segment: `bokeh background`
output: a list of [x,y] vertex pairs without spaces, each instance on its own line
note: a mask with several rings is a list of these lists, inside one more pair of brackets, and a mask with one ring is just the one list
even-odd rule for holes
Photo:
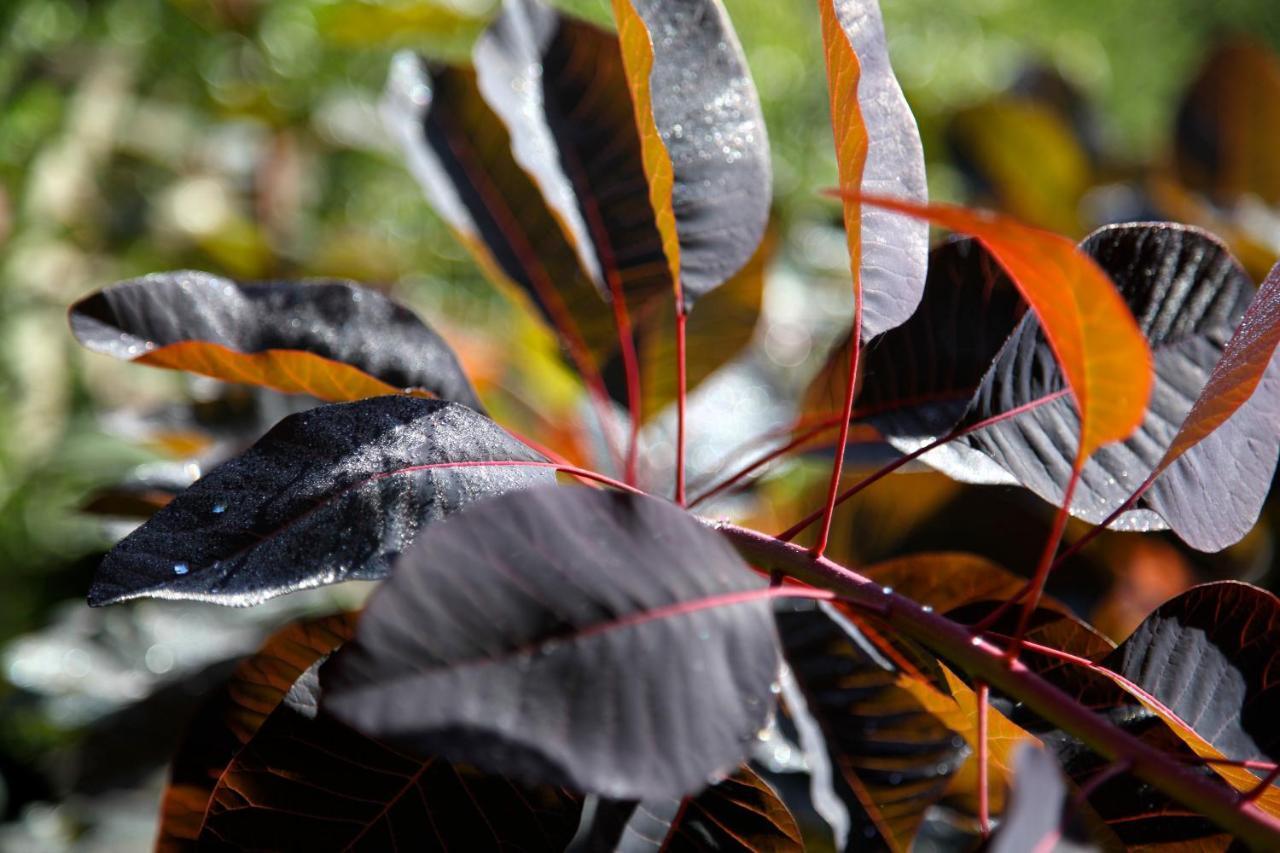
[[[300,612],[331,607],[345,592],[316,592],[243,613],[153,602],[91,612],[82,600],[98,556],[130,523],[112,484],[190,481],[193,451],[249,422],[266,425],[288,405],[80,352],[66,331],[65,306],[96,287],[152,271],[190,267],[246,278],[341,275],[385,287],[438,325],[480,376],[513,355],[501,344],[512,314],[427,206],[377,121],[377,101],[392,51],[406,47],[460,61],[495,7],[488,0],[1,0],[0,34],[0,850],[139,850],[151,841],[164,760],[197,698],[271,627]],[[1201,223],[1223,236],[1256,276],[1280,254],[1280,167],[1270,153],[1280,133],[1280,20],[1272,0],[948,0],[882,0],[894,64],[922,128],[933,198],[993,205],[1075,237],[1108,220],[1170,218]],[[836,182],[815,7],[804,0],[727,0],[757,81],[773,141],[780,275],[791,283],[830,279],[841,294],[842,240],[821,189]],[[1272,545],[1265,528],[1227,555],[1209,560],[1182,554],[1162,539],[1113,541],[1091,614],[1120,636],[1156,602],[1200,578],[1233,575],[1268,584]],[[921,479],[883,499],[897,514],[934,512],[956,498],[945,486]],[[821,355],[817,340],[784,324],[773,330],[777,359],[801,371]],[[962,518],[930,529],[936,540],[962,545],[976,521]],[[610,19],[606,0],[576,0],[559,4],[600,22]],[[775,495],[798,495],[805,487],[784,478]],[[874,504],[858,510],[886,527]],[[843,302],[817,300],[838,317]],[[145,488],[126,497],[147,505]]]

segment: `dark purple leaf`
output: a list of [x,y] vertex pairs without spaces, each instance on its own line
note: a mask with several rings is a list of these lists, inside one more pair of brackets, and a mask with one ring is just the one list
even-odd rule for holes
[[1016,752],[1013,785],[1010,802],[990,845],[990,853],[1019,853],[1055,849],[1062,833],[1063,814],[1068,792],[1068,788],[1056,761],[1048,750],[1025,744]]
[[[1026,303],[993,257],[975,240],[965,238],[945,243],[930,252],[928,275],[920,305],[909,320],[868,342],[861,360],[862,372],[857,408],[897,449],[908,453],[949,431],[961,417],[986,371],[1025,311]],[[850,336],[834,350],[806,393],[805,411],[818,418],[841,411],[848,376]],[[922,458],[949,473],[979,466],[989,479],[999,479],[1002,471],[984,456],[964,445],[952,441]]]
[[326,715],[318,714],[318,663],[305,672],[218,775],[204,818],[198,848],[221,850],[311,850],[542,851],[556,853],[563,850],[577,830],[582,798],[552,786],[524,786],[437,758],[413,759],[354,731]]
[[[1141,428],[1128,440],[1103,447],[1085,464],[1071,509],[1073,515],[1098,524],[1141,484],[1160,460],[1206,383],[1254,294],[1247,275],[1215,239],[1198,229],[1169,224],[1134,224],[1104,227],[1081,245],[1112,276],[1151,345],[1157,381]],[[1171,500],[1158,479],[1152,493],[1114,523],[1118,529],[1147,530],[1169,526],[1195,547],[1214,551],[1237,540],[1255,521],[1280,452],[1280,435],[1258,426],[1280,418],[1280,376],[1266,378],[1247,404],[1219,430],[1217,440],[1201,442],[1176,463],[1182,473],[1173,488],[1186,488],[1188,469],[1196,473],[1196,495]],[[961,439],[986,454],[1024,486],[1049,501],[1059,503],[1076,455],[1080,422],[1071,398],[1063,397]],[[963,423],[972,424],[1063,390],[1063,376],[1033,315],[1027,315],[1004,346],[971,403]]]
[[739,764],[774,707],[770,684],[777,675],[778,653],[766,588],[722,538],[670,503],[633,495],[559,486],[500,496],[431,529],[399,562],[394,573],[370,600],[354,640],[325,669],[327,708],[368,735],[420,754],[437,754],[519,779],[557,784],[618,799],[657,799],[690,794]]
[[[213,469],[114,548],[100,566],[88,599],[95,606],[141,597],[201,600],[243,606],[296,590],[346,580],[370,580],[385,577],[394,558],[411,542],[420,528],[476,501],[502,492],[555,481],[547,462],[485,417],[459,404],[418,398],[390,396],[318,408],[286,418],[245,453]],[[488,462],[527,463],[508,465],[467,465]]]
[[183,271],[157,274],[122,282],[80,300],[70,310],[70,325],[75,336],[86,348],[122,359],[205,374],[226,381],[257,384],[292,393],[308,393],[329,401],[343,401],[396,392],[422,391],[484,411],[455,356],[443,339],[409,310],[373,290],[345,281],[239,283],[207,273]]
[[804,749],[827,765],[829,780],[814,772],[814,802],[836,830],[838,850],[899,849],[913,837],[928,809],[945,795],[951,778],[969,753],[965,742],[897,683],[902,674],[863,637],[822,607],[802,606],[777,613],[778,630],[798,693],[786,695],[788,710],[799,722]]
[[[927,200],[924,157],[917,124],[891,66],[878,0],[831,0],[838,21],[858,59],[859,73],[857,90],[859,107],[867,139],[866,161],[862,171],[861,192],[923,202]],[[866,341],[911,318],[922,296],[928,263],[928,222],[898,215],[873,205],[861,205],[861,280],[863,299],[862,340]]]
[[751,258],[765,233],[771,201],[772,179],[768,139],[757,93],[743,51],[721,0],[615,0],[614,13],[624,34],[639,22],[648,38],[622,41],[631,97],[635,104],[646,158],[652,162],[667,158],[672,186],[661,192],[649,174],[653,209],[672,263],[671,240],[678,242],[679,285],[686,308],[734,275]]
[[1280,731],[1274,723],[1280,716],[1280,645],[1275,641],[1280,633],[1280,600],[1268,592],[1239,582],[1221,582],[1198,586],[1164,604],[1150,616],[1103,663],[1150,693],[1224,755],[1237,760],[1280,761]]
[[694,797],[642,802],[601,801],[595,813],[589,835],[569,853],[722,853],[799,853],[804,849],[798,826],[785,804],[767,783],[748,767],[744,766]]

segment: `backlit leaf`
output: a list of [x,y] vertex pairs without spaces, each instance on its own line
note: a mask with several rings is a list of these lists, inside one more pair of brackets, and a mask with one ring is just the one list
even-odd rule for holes
[[799,695],[786,695],[790,714],[811,724],[798,724],[810,763],[821,762],[830,770],[828,782],[814,770],[815,804],[824,802],[821,786],[828,783],[845,811],[843,818],[823,813],[836,829],[838,849],[861,850],[875,839],[893,849],[907,849],[928,808],[943,797],[950,778],[968,754],[963,739],[902,685],[907,677],[866,645],[826,609],[811,606],[784,610],[777,614],[779,634]]
[[412,759],[347,727],[318,711],[318,662],[304,672],[217,777],[199,839],[199,849],[418,850],[442,851],[478,849],[560,852],[575,834],[581,809],[581,797],[551,786],[524,786],[437,758]]
[[[1164,223],[1105,227],[1082,245],[1113,278],[1136,317],[1154,355],[1156,386],[1140,429],[1125,441],[1102,448],[1084,465],[1071,512],[1096,524],[1123,503],[1153,471],[1157,473],[1226,420],[1253,392],[1280,336],[1271,286],[1255,306],[1248,325],[1240,321],[1253,290],[1247,276],[1220,244],[1202,231]],[[1116,523],[1124,529],[1151,529],[1170,525],[1194,546],[1214,551],[1239,539],[1252,526],[1268,488],[1280,444],[1270,424],[1280,413],[1280,372],[1222,432],[1183,457],[1174,476],[1162,481]],[[1079,420],[1069,400],[1063,397],[963,438],[1046,500],[1059,502],[1072,468]],[[1026,319],[1005,345],[979,389],[963,422],[973,423],[1043,398],[1063,388],[1063,377],[1033,317]],[[1230,341],[1237,326],[1244,331],[1234,346]],[[1230,354],[1222,368],[1214,366]]]
[[191,723],[186,740],[174,758],[161,807],[160,829],[156,847],[157,851],[178,851],[192,847],[200,835],[209,801],[225,767],[253,737],[306,670],[352,636],[355,622],[354,614],[341,614],[292,624],[273,635],[256,654],[242,662],[223,689],[211,699]]
[[737,272],[752,257],[765,231],[770,206],[772,180],[768,142],[758,97],[740,45],[721,0],[613,0],[623,59],[640,136],[651,205],[669,267],[685,310]]
[[942,227],[969,234],[979,240],[1004,268],[1034,310],[1075,399],[1082,426],[1072,466],[1079,468],[1100,446],[1128,437],[1142,421],[1153,383],[1151,354],[1132,314],[1105,273],[1066,238],[1033,228],[996,214],[940,204],[924,205],[898,199],[862,196],[862,201],[925,220]]
[[424,393],[481,409],[475,393],[448,345],[413,313],[375,291],[344,281],[239,283],[206,273],[186,271],[156,274],[116,284],[78,301],[70,310],[71,329],[80,342],[93,351],[144,364],[194,372],[226,381],[259,385],[289,393],[305,393],[329,401],[346,401],[393,393]]
[[[832,123],[840,186],[872,194],[885,194],[922,203],[927,200],[923,151],[916,123],[891,67],[878,0],[819,0]],[[855,194],[843,197],[845,228],[855,283],[863,303],[862,341],[869,339],[906,321],[913,313],[924,289],[928,251],[928,226],[924,222],[905,220],[877,207],[863,205]]]
[[728,853],[801,853],[804,848],[796,821],[784,803],[767,783],[746,765],[692,798],[637,802],[601,801],[589,841],[571,848],[573,853],[656,853],[663,851],[674,853],[702,853],[707,850]]
[[617,799],[658,799],[688,795],[742,762],[750,742],[772,712],[778,655],[768,598],[773,594],[725,541],[682,510],[657,499],[580,488],[554,487],[501,496],[434,527],[400,560],[392,576],[370,599],[355,638],[325,668],[326,707],[362,732],[415,754],[439,755],[524,780],[552,783]]
[[247,606],[287,592],[347,580],[374,580],[386,575],[394,559],[423,527],[480,499],[506,491],[555,481],[549,464],[488,419],[463,406],[442,401],[393,396],[322,407],[286,418],[249,450],[212,470],[116,546],[101,564],[89,594],[90,604],[102,605],[144,596]]

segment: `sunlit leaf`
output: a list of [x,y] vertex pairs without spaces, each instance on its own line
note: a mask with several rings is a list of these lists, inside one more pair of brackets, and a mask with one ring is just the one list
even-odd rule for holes
[[737,38],[721,0],[612,0],[624,65],[642,145],[644,170],[648,180],[649,199],[670,271],[685,309],[736,273],[752,257],[765,231],[770,206],[772,179],[767,135],[756,90]]
[[[841,188],[860,188],[863,193],[891,195],[922,203],[927,200],[923,151],[915,120],[892,70],[878,0],[820,0],[819,4],[839,180]],[[924,289],[928,250],[928,226],[862,203],[856,195],[846,195],[843,200],[845,227],[855,285],[861,292],[863,311],[861,339],[865,341],[906,321],[913,313]]]
[[[1156,385],[1140,429],[1127,440],[1100,449],[1083,468],[1071,512],[1095,524],[1119,507],[1151,472],[1158,473],[1229,417],[1252,393],[1269,362],[1280,332],[1274,321],[1273,286],[1264,291],[1247,324],[1240,320],[1254,290],[1247,276],[1220,244],[1203,232],[1176,225],[1127,225],[1102,228],[1082,245],[1113,276],[1148,341],[1154,357]],[[1270,382],[1222,432],[1183,458],[1174,478],[1156,481],[1156,488],[1116,523],[1124,529],[1151,529],[1170,525],[1195,547],[1216,550],[1239,539],[1253,525],[1267,491],[1280,444],[1270,424],[1280,412],[1279,379]],[[1059,502],[1074,463],[1078,419],[1069,399],[1058,399],[964,438],[1046,500]],[[1063,388],[1063,377],[1033,318],[1027,318],[1009,340],[980,386],[964,422],[974,423],[1045,397]],[[1237,344],[1230,343],[1235,328],[1244,330]],[[1214,366],[1230,353],[1222,369]]]
[[412,312],[373,290],[345,281],[239,283],[204,272],[159,273],[117,284],[79,300],[70,310],[71,329],[80,342],[91,350],[140,363],[194,372],[226,381],[258,385],[290,393],[304,393],[330,401],[345,401],[393,393],[425,393],[481,409],[475,393],[446,342]]
[[1151,354],[1131,312],[1106,274],[1066,238],[1036,229],[999,215],[942,204],[923,205],[899,199],[863,197],[863,202],[924,219],[939,226],[973,235],[1001,263],[1034,311],[1075,399],[1081,422],[1077,451],[1072,464],[1078,468],[1101,446],[1128,437],[1142,421],[1153,384]]
[[90,604],[103,605],[143,596],[248,605],[291,591],[346,580],[382,578],[419,529],[482,498],[554,480],[549,464],[488,419],[463,406],[436,400],[393,396],[322,407],[286,418],[249,450],[209,472],[116,546],[100,566],[89,595]]
[[771,714],[778,655],[768,598],[773,594],[722,538],[676,507],[652,498],[578,488],[550,487],[497,497],[430,529],[399,562],[390,580],[373,593],[354,640],[325,669],[326,708],[368,735],[419,754],[439,755],[527,781],[542,781],[619,799],[658,799],[689,794],[740,763],[752,738]]

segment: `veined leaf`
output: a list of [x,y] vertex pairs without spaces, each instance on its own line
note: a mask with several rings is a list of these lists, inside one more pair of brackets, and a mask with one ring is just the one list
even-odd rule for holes
[[975,236],[998,259],[1036,313],[1080,413],[1081,428],[1073,466],[1079,469],[1098,447],[1128,437],[1142,421],[1153,384],[1151,354],[1139,328],[1117,290],[1100,268],[1065,238],[1018,223],[1000,215],[940,204],[924,205],[898,199],[862,196],[863,201]]
[[[909,320],[869,341],[860,360],[861,381],[855,416],[872,424],[896,448],[907,454],[946,433],[959,421],[990,364],[1026,309],[1026,304],[995,259],[978,241],[965,238],[946,242],[929,253],[928,274],[921,303]],[[846,336],[808,387],[803,405],[806,422],[839,416],[848,379],[850,336]],[[924,455],[921,460],[947,472],[976,470],[983,482],[1016,481],[984,455],[959,442],[949,442]]]
[[[1269,486],[1280,444],[1270,424],[1280,413],[1280,370],[1254,395],[1280,336],[1274,283],[1259,294],[1246,322],[1241,321],[1253,290],[1247,276],[1221,245],[1205,233],[1184,226],[1150,224],[1106,227],[1081,244],[1114,277],[1154,354],[1156,385],[1139,431],[1125,441],[1102,448],[1085,464],[1071,509],[1074,515],[1098,524],[1123,503],[1151,474],[1156,486],[1115,524],[1124,529],[1152,529],[1170,525],[1193,546],[1215,551],[1239,539],[1253,525]],[[966,436],[962,441],[985,454],[1046,500],[1059,502],[1072,468],[1079,417],[1064,397]],[[1063,377],[1034,318],[1025,318],[996,358],[962,422],[971,424],[1039,400],[1063,388]],[[1174,462],[1178,467],[1167,480],[1159,475]],[[1248,400],[1239,418],[1228,418]]]
[[767,589],[725,540],[679,509],[655,498],[560,486],[501,496],[432,528],[404,557],[367,605],[355,639],[325,668],[326,707],[361,731],[399,748],[466,762],[519,779],[557,784],[617,799],[659,799],[689,795],[742,762],[749,743],[773,710],[772,684],[779,661],[769,602],[779,590]]
[[936,715],[903,682],[910,679],[854,635],[824,608],[811,606],[781,611],[776,616],[786,658],[799,693],[786,695],[789,710],[798,722],[806,753],[830,772],[813,770],[814,804],[829,802],[832,793],[843,807],[843,817],[830,812],[835,803],[820,808],[836,831],[837,849],[854,850],[876,843],[894,849],[907,849],[928,808],[943,797],[950,779],[967,755],[964,739]]
[[354,850],[423,849],[439,851],[482,848],[561,852],[576,832],[582,802],[581,797],[551,786],[524,786],[437,758],[412,759],[317,712],[320,703],[318,670],[324,656],[309,648],[294,650],[299,658],[312,657],[311,665],[297,678],[217,774],[198,839],[199,849],[331,849]]
[[225,687],[209,701],[189,726],[189,735],[173,760],[162,804],[157,851],[179,851],[193,847],[201,835],[209,802],[225,768],[261,728],[296,682],[311,666],[351,637],[355,622],[354,614],[341,614],[295,623],[275,633],[257,653],[240,664]]
[[[840,186],[871,194],[887,194],[921,203],[928,201],[923,152],[917,125],[891,67],[878,0],[819,0],[830,104]],[[925,283],[928,252],[928,224],[905,219],[873,206],[864,206],[856,194],[843,197],[843,215],[855,285],[861,292],[863,311],[861,339],[865,341],[906,321],[917,308]]]
[[727,853],[801,853],[804,848],[796,821],[784,803],[767,783],[745,764],[731,775],[689,798],[642,802],[601,801],[589,839],[570,848],[571,853],[701,853],[706,850]]
[[141,363],[198,373],[225,381],[260,385],[288,393],[306,393],[334,403],[393,393],[425,393],[483,410],[455,356],[443,339],[410,311],[373,290],[345,281],[239,283],[206,273],[187,271],[152,275],[116,284],[82,299],[70,308],[70,325],[77,339],[90,350]]
[[483,416],[459,404],[409,397],[380,397],[354,403],[325,406],[286,418],[249,450],[212,470],[116,546],[101,564],[89,594],[91,605],[109,604],[143,596],[206,601],[243,606],[289,592],[345,580],[374,580],[386,575],[394,558],[413,540],[419,529],[480,499],[507,491],[555,481],[551,465]]
[[513,158],[511,132],[482,96],[475,70],[432,65],[410,53],[399,53],[393,61],[383,100],[383,115],[430,203],[508,296],[537,308],[575,359],[589,362],[593,352],[606,351],[615,338],[613,318],[600,298],[600,289],[583,268],[579,253],[569,241],[562,218],[547,204],[537,183]]
[[678,298],[686,311],[700,298],[735,274],[752,257],[765,232],[771,198],[771,171],[768,142],[758,97],[738,40],[721,0],[613,0],[623,60],[640,137],[651,205]]

